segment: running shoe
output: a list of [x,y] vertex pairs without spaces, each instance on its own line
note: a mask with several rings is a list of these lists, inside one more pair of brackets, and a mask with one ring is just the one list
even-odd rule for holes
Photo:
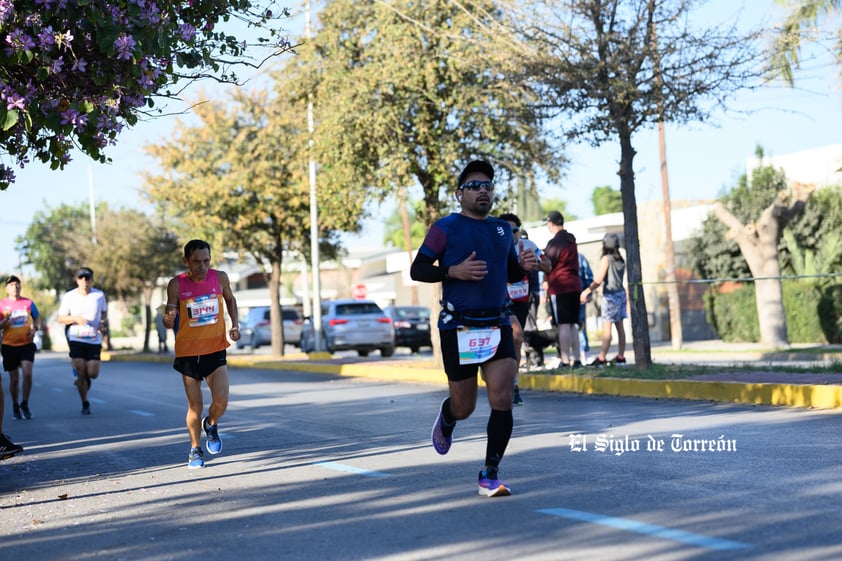
[[571,368],[574,369],[581,369],[583,366],[581,361],[577,360],[572,364]]
[[14,455],[23,451],[23,447],[12,442],[6,434],[0,434],[0,458],[8,458]]
[[603,367],[608,365],[607,361],[598,357],[596,357],[590,364],[590,366],[599,367]]
[[478,483],[478,494],[483,496],[490,497],[507,496],[511,494],[511,489],[504,483],[498,479],[498,472],[496,468],[487,468],[479,472]]
[[519,406],[523,406],[523,401],[519,391],[519,387],[516,385],[514,385],[513,390],[513,405]]
[[626,365],[626,359],[623,357],[618,356],[614,358],[612,362],[616,365]]
[[84,401],[86,402],[83,402],[83,406],[81,412],[82,415],[89,415],[91,414],[90,405],[88,401]]
[[449,435],[445,435],[443,431],[443,424],[442,407],[446,398],[442,402],[436,420],[432,429],[431,439],[434,448],[437,453],[441,455],[447,454],[452,444],[452,433]]
[[188,458],[188,469],[198,469],[204,467],[203,454],[201,447],[191,448]]
[[213,455],[220,453],[222,450],[222,442],[218,434],[218,424],[212,425],[208,424],[208,416],[202,419],[202,425],[207,435],[206,446],[208,452]]
[[14,418],[19,420],[23,418],[22,417],[20,406],[16,403],[13,403],[13,414]]
[[28,406],[28,402],[27,401],[23,401],[20,405],[20,409],[25,419],[31,419],[32,417],[31,413]]

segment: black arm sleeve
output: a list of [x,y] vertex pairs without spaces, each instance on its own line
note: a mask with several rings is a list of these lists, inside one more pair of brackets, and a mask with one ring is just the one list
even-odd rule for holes
[[416,281],[432,283],[439,282],[447,279],[447,268],[442,267],[435,265],[435,261],[431,258],[424,255],[420,252],[417,252],[416,256],[411,266],[410,273],[410,277]]
[[522,280],[526,273],[521,267],[519,262],[516,256],[509,259],[507,263],[507,279],[509,283],[514,283]]

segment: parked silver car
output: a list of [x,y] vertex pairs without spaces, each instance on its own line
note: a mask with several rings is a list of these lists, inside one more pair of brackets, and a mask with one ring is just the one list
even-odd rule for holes
[[[325,349],[330,352],[345,350],[356,350],[359,356],[366,357],[372,350],[379,350],[382,357],[391,357],[395,352],[395,334],[392,322],[375,302],[367,300],[346,299],[322,302],[322,333]],[[315,348],[315,335],[311,318],[306,318],[301,333],[301,349],[305,352],[312,352]]]
[[[271,345],[271,334],[270,311],[269,306],[260,306],[249,309],[244,318],[240,319],[240,330],[241,338],[237,342],[237,348],[251,347],[257,348],[263,345]],[[282,312],[284,343],[296,346],[300,344],[303,319],[297,309],[283,307]]]

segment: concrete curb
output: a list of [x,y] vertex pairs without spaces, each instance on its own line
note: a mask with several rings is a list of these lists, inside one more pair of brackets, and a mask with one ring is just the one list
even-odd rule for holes
[[[538,391],[652,398],[659,399],[676,399],[824,409],[842,408],[842,386],[817,384],[755,383],[685,380],[681,379],[667,380],[597,377],[585,374],[535,374],[521,372],[518,377],[519,388]],[[234,367],[306,372],[351,377],[358,377],[446,386],[446,379],[442,370],[410,366],[380,365],[373,363],[340,364],[292,359],[283,360],[235,356],[228,356],[228,364]],[[172,356],[128,355],[113,354],[112,361],[172,362]]]

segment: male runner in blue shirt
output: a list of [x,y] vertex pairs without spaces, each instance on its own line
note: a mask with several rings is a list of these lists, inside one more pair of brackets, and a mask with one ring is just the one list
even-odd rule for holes
[[487,161],[476,160],[469,163],[459,175],[455,195],[462,211],[441,218],[432,225],[412,264],[410,276],[418,282],[442,282],[442,309],[438,322],[444,367],[449,383],[449,395],[443,401],[432,431],[433,447],[442,456],[449,451],[456,422],[468,418],[475,409],[478,391],[477,371],[481,367],[491,409],[487,430],[488,435],[485,465],[479,474],[479,494],[490,497],[510,495],[511,489],[498,478],[498,468],[513,430],[512,401],[513,382],[518,369],[507,305],[507,283],[519,281],[526,272],[538,268],[538,259],[533,251],[514,244],[511,228],[507,222],[489,216],[493,203],[494,169]]

